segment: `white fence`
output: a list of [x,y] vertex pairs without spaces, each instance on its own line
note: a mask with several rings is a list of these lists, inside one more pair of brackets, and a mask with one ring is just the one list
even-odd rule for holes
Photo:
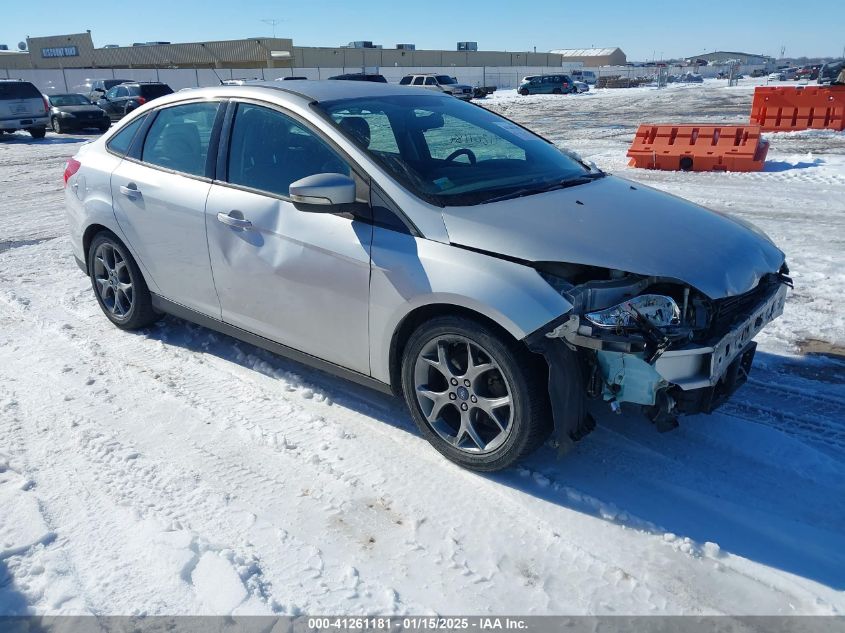
[[[232,69],[84,69],[33,70],[0,69],[0,78],[17,78],[33,82],[43,93],[84,92],[92,79],[115,78],[133,80],[165,82],[175,90],[186,88],[218,85],[222,79],[262,79],[271,80],[285,76],[303,76],[313,80],[350,72],[362,72],[360,67],[348,68],[278,68],[274,69],[254,68]],[[514,88],[525,75],[567,72],[568,68],[528,66],[517,67],[507,66],[503,67],[383,67],[366,70],[381,73],[390,83],[397,83],[404,75],[412,73],[434,73],[455,76],[460,82],[474,86],[496,86],[503,89]],[[657,75],[657,68],[622,66],[618,67],[584,68],[595,72],[597,76],[618,75],[631,78]],[[714,77],[721,71],[727,71],[728,66],[703,66],[697,71],[706,77]],[[694,70],[688,67],[669,67],[670,75]],[[742,67],[739,71],[748,75],[755,67]]]

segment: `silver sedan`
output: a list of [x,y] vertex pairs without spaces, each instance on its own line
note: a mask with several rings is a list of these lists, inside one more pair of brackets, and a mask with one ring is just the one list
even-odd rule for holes
[[789,279],[783,253],[760,231],[735,219],[590,168],[526,128],[475,105],[420,89],[363,82],[289,81],[182,91],[141,107],[103,137],[82,147],[65,169],[66,205],[73,251],[105,315],[120,329],[144,328],[166,312],[405,399],[422,434],[445,456],[468,468],[487,471],[507,467],[551,437],[564,447],[584,437],[593,426],[588,400],[643,407],[660,431],[675,427],[679,414],[712,411],[743,383],[754,354],[753,336],[782,311]]

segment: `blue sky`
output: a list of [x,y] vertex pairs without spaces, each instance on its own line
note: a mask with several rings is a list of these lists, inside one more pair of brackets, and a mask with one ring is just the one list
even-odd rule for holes
[[488,50],[547,50],[557,48],[620,46],[631,60],[686,56],[713,50],[730,50],[778,55],[783,45],[787,56],[841,56],[845,45],[845,1],[801,2],[774,0],[660,2],[539,0],[517,2],[466,0],[369,0],[363,1],[309,0],[293,2],[210,0],[141,0],[133,4],[82,0],[37,0],[37,4],[11,1],[2,12],[0,40],[11,48],[25,37],[91,30],[96,46],[158,40],[178,42],[271,35],[272,28],[260,19],[271,18],[282,20],[276,27],[277,36],[293,38],[295,44],[333,46],[364,38],[389,47],[397,43],[414,42],[418,48],[454,48],[458,40],[478,41],[480,48]]

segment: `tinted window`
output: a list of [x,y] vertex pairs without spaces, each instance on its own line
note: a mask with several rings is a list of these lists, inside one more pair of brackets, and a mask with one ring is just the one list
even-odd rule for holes
[[7,81],[2,81],[0,84],[0,99],[20,99],[41,98],[41,94],[35,86],[29,82]]
[[122,85],[114,88],[114,93],[117,98],[127,97],[130,93],[129,89],[125,86]]
[[445,75],[438,75],[437,78],[436,76],[437,80],[440,84],[453,84],[457,83],[455,79],[449,76]]
[[436,82],[434,78],[432,77],[426,77],[425,80],[425,85],[436,85]]
[[189,174],[201,176],[205,174],[208,149],[211,133],[219,104],[215,102],[205,102],[181,105],[163,109],[159,112],[148,133],[143,147],[142,161]]
[[400,80],[399,84],[402,85],[408,85],[412,82],[412,77],[410,76],[405,76]]
[[327,144],[302,125],[291,118],[271,109],[247,104],[239,104],[236,114],[230,142],[228,168],[228,182],[288,197],[290,183],[310,175],[321,173],[350,173],[348,166]]
[[172,89],[168,86],[164,84],[146,84],[140,86],[140,94],[148,100],[151,100],[172,93]]
[[415,77],[413,83],[415,85],[423,85],[424,78],[422,77]]
[[124,155],[128,152],[134,137],[148,115],[144,115],[135,119],[125,126],[108,141],[107,146],[112,152],[122,155]]
[[108,90],[104,96],[105,98],[109,99],[113,99],[117,98],[118,88],[116,87],[112,87],[114,88]]

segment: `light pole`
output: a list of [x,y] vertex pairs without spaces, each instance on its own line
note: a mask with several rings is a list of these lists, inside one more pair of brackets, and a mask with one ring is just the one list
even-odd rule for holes
[[271,18],[267,18],[265,19],[261,19],[260,21],[271,26],[272,28],[272,36],[275,40],[276,34],[276,26],[283,20]]

